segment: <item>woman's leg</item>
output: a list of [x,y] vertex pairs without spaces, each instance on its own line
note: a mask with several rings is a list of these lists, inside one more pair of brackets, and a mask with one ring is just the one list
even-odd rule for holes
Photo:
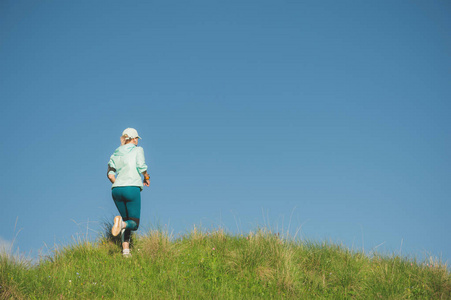
[[122,235],[123,239],[123,249],[129,249],[131,231],[135,231],[138,229],[140,220],[141,198],[141,191],[139,187],[131,187],[127,192],[127,200],[130,200],[125,203],[127,212],[127,216],[124,220],[126,224],[125,233]]
[[139,226],[140,217],[141,201],[140,187],[115,187],[112,192],[114,201],[126,225],[125,229],[122,233],[122,245],[124,250],[129,249],[130,237],[131,231],[136,231]]

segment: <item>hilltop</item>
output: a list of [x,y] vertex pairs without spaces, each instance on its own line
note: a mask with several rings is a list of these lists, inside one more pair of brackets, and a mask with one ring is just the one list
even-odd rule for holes
[[221,230],[205,231],[195,229],[176,240],[161,230],[151,230],[144,234],[133,236],[133,257],[125,259],[120,253],[120,241],[107,234],[94,242],[80,241],[56,251],[53,255],[42,259],[37,265],[31,265],[7,255],[2,255],[0,261],[0,299],[7,299],[228,299],[310,299],[314,298],[329,299],[451,299],[451,275],[445,264],[435,260],[420,262],[395,255],[387,256],[375,254],[370,256],[358,251],[352,251],[341,245],[323,242],[319,243],[293,240],[263,229],[244,235],[232,235]]

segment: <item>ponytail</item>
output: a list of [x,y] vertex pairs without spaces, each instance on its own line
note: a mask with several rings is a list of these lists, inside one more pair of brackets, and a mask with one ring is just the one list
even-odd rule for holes
[[126,134],[125,134],[120,137],[121,145],[124,145],[128,143],[133,139],[131,138]]

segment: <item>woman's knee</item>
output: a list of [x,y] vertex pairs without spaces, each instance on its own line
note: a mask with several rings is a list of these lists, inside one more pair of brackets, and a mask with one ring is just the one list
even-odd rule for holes
[[139,225],[139,219],[135,218],[128,218],[130,219],[126,221],[127,226],[126,228],[132,231],[136,231],[138,229]]

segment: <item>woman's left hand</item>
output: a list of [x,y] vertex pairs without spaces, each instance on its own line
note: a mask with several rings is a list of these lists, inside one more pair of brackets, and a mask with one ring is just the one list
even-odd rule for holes
[[150,184],[150,179],[145,179],[144,178],[143,183],[145,186],[149,186]]

